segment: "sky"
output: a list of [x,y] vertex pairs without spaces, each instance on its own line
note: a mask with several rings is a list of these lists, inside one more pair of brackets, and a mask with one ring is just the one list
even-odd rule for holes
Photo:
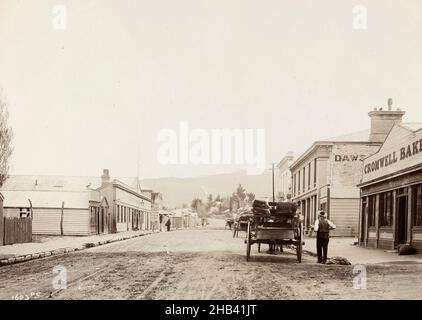
[[[14,135],[14,151],[11,161],[11,174],[52,174],[56,175],[97,176],[107,167],[114,176],[138,176],[142,178],[199,176],[240,170],[244,165],[161,164],[156,157],[161,143],[156,139],[162,129],[170,128],[178,132],[181,121],[186,121],[190,127],[208,131],[221,128],[240,129],[265,129],[265,162],[269,165],[280,160],[289,150],[298,153],[307,149],[314,141],[369,128],[368,112],[375,107],[386,106],[388,97],[393,98],[393,106],[406,111],[404,121],[415,122],[422,121],[422,42],[419,37],[422,26],[422,3],[418,0],[397,1],[391,0],[352,1],[256,0],[160,0],[36,1],[0,0],[0,88],[2,96],[7,102]],[[353,10],[359,4],[367,9],[367,29],[354,29],[355,14]],[[57,26],[58,6],[64,6],[67,25],[63,30]]]

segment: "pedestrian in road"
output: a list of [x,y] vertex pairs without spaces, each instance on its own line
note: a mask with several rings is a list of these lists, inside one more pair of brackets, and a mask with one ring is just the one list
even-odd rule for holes
[[169,217],[168,219],[165,224],[165,225],[167,228],[167,232],[169,232],[171,227],[171,221]]
[[331,221],[326,218],[326,213],[320,210],[318,219],[314,222],[314,231],[317,232],[316,244],[317,248],[318,263],[326,264],[327,259],[328,248],[329,238],[329,231],[335,229],[336,227]]

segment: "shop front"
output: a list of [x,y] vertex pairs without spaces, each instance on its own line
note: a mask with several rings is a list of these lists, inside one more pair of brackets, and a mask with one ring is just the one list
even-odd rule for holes
[[422,251],[422,124],[397,124],[392,130],[378,152],[364,160],[362,181],[359,186],[361,195],[359,242],[361,246],[386,249],[395,249],[401,244],[410,244]]

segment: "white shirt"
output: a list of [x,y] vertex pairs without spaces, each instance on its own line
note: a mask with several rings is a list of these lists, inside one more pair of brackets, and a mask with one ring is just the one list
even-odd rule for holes
[[[319,220],[318,218],[315,222],[314,227],[314,231],[317,232],[319,228]],[[337,228],[336,227],[330,220],[326,219],[325,219],[328,223],[330,228],[333,229]]]

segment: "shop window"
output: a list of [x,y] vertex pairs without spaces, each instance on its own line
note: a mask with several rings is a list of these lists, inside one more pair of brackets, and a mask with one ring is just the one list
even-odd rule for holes
[[375,225],[375,220],[376,202],[376,196],[374,195],[369,197],[368,214],[368,226],[370,227],[374,227]]
[[380,194],[379,201],[379,210],[380,222],[380,226],[391,226],[392,224],[392,209],[393,205],[392,200],[393,199],[392,192],[388,192]]
[[91,227],[95,227],[97,225],[96,220],[96,209],[95,207],[91,207],[90,210],[90,223]]
[[413,225],[416,226],[422,226],[422,185],[418,185],[412,188],[412,209]]

